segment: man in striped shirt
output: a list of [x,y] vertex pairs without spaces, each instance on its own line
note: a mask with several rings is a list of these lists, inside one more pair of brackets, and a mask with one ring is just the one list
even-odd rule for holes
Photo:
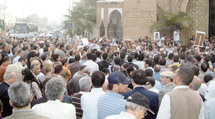
[[125,100],[123,95],[120,94],[127,92],[126,91],[126,89],[129,84],[131,84],[132,81],[126,78],[126,76],[121,72],[114,72],[110,74],[108,78],[108,83],[109,81],[108,88],[109,90],[103,95],[100,96],[98,100],[98,119],[105,119],[107,116],[120,114],[120,112],[125,111],[125,108],[126,100]]
[[87,76],[83,77],[79,80],[79,82],[80,92],[78,93],[73,94],[72,97],[72,104],[75,106],[76,110],[76,115],[77,119],[82,119],[83,112],[81,106],[81,96],[84,94],[89,92],[91,88],[91,77]]

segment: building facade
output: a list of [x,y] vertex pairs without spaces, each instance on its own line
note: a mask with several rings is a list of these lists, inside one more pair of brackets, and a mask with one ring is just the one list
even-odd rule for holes
[[[103,36],[108,36],[119,37],[121,40],[126,39],[136,40],[141,37],[147,36],[153,39],[153,33],[150,32],[150,28],[152,24],[158,20],[158,6],[164,10],[170,13],[185,12],[194,20],[192,33],[190,34],[195,35],[195,31],[202,31],[208,33],[209,19],[209,0],[99,0],[97,3],[97,22],[98,36],[102,37]],[[182,31],[181,35],[183,39],[186,39],[185,34],[187,34]],[[166,31],[160,31],[162,36]]]

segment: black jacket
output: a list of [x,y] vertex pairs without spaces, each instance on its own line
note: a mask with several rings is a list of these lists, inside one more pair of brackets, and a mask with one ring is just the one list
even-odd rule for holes
[[99,70],[101,71],[105,68],[109,68],[109,64],[110,66],[109,62],[105,61],[107,60],[102,60],[104,61],[101,61],[97,63],[99,66]]
[[13,108],[14,107],[10,106],[9,101],[10,100],[8,94],[8,90],[10,86],[10,85],[5,82],[2,82],[0,85],[0,100],[2,101],[3,105],[3,109],[2,116],[4,117],[8,116],[12,114],[12,110]]

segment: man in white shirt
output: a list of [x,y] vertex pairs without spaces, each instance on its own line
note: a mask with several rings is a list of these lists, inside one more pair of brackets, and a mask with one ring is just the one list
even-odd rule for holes
[[173,91],[169,93],[164,96],[162,101],[158,112],[157,119],[198,119],[202,119],[204,118],[203,105],[202,99],[198,93],[191,90],[188,86],[192,81],[194,76],[194,74],[193,70],[189,67],[185,66],[181,66],[176,72],[175,76],[174,77],[174,82],[176,85],[176,86]]
[[83,115],[82,119],[97,119],[98,117],[98,115],[97,110],[98,112],[97,106],[98,98],[101,97],[99,96],[104,94],[103,88],[102,90],[102,86],[104,83],[105,79],[105,75],[104,73],[100,71],[97,71],[92,74],[91,79],[92,85],[93,87],[90,93],[86,93],[82,95],[81,100],[81,107],[83,111]]
[[52,79],[48,81],[45,87],[45,94],[48,100],[48,102],[43,103],[36,105],[32,108],[35,113],[40,115],[45,116],[52,119],[76,119],[76,112],[75,108],[72,104],[64,103],[60,102],[63,100],[66,84],[66,82],[57,78],[52,78]]
[[205,95],[206,100],[207,99],[210,99],[215,97],[215,80],[213,80],[213,82],[212,80],[208,86],[207,91]]
[[90,53],[87,53],[87,61],[82,65],[85,65],[91,69],[91,74],[94,72],[99,70],[99,67],[97,63],[92,61],[92,55],[94,54]]
[[24,51],[21,49],[17,51],[17,56],[14,58],[12,63],[14,64],[18,62],[19,58],[25,57],[24,56]]
[[178,31],[174,31],[174,46],[177,46],[179,42],[180,38],[180,29],[176,30]]
[[144,70],[145,70],[145,64],[144,59],[145,55],[146,54],[143,53],[139,54],[138,59],[138,61],[136,62],[133,63],[137,65],[138,65],[139,69]]

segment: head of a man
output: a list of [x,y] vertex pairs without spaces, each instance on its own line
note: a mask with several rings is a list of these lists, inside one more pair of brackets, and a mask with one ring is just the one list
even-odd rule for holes
[[108,53],[106,52],[102,54],[103,61],[104,60],[108,60]]
[[26,64],[26,60],[23,58],[19,58],[18,62],[22,64],[23,68]]
[[35,75],[39,75],[40,71],[41,71],[40,66],[41,65],[37,63],[33,63],[31,66],[31,70]]
[[194,75],[197,76],[199,75],[199,67],[195,65],[192,65],[191,68],[194,72]]
[[17,52],[17,55],[21,57],[25,56],[24,55],[24,51],[21,49],[20,48]]
[[187,85],[188,86],[192,81],[194,76],[194,72],[193,71],[190,67],[184,66],[180,66],[179,70],[178,68],[175,74],[173,82],[178,86],[179,85]]
[[12,84],[8,90],[8,94],[10,99],[10,105],[14,107],[14,109],[18,109],[22,108],[22,109],[27,107],[29,110],[30,108],[31,94],[29,86],[26,83],[22,82],[14,82],[16,83]]
[[159,73],[161,69],[160,65],[155,65],[154,70],[155,73]]
[[81,65],[80,70],[79,68],[79,73],[82,74],[84,73],[84,68],[88,66],[85,65]]
[[153,115],[154,113],[149,107],[149,102],[147,98],[143,95],[142,95],[139,93],[135,93],[133,94],[132,95],[128,97],[125,108],[126,108],[126,112],[130,113],[136,116],[137,119],[141,119],[145,117],[147,114],[146,112],[148,111],[152,113]]
[[10,49],[10,48],[8,44],[9,43],[4,42],[2,45],[2,49],[6,51],[7,53]]
[[173,82],[174,76],[175,74],[173,72],[169,71],[165,71],[159,74],[162,76],[160,80],[161,80],[163,85],[166,85],[172,82]]
[[54,72],[56,74],[62,75],[63,73],[63,68],[61,64],[60,64],[56,66],[55,65]]
[[85,92],[89,92],[91,88],[92,84],[91,83],[91,78],[88,76],[84,76],[86,77],[82,77],[79,81],[79,85],[80,91]]
[[91,77],[92,84],[94,88],[101,88],[103,86],[105,79],[105,74],[104,73],[100,71],[96,71],[95,73],[94,71]]
[[202,83],[200,78],[196,76],[194,76],[193,80],[190,84],[189,86],[192,90],[196,91],[200,88]]
[[2,64],[5,66],[9,66],[7,65],[11,64],[11,58],[7,56],[5,56],[2,60]]
[[5,82],[9,83],[11,86],[15,81],[16,83],[16,74],[14,72],[8,71],[7,73],[6,71],[3,77]]
[[121,93],[119,94],[125,93],[128,85],[131,84],[132,81],[130,80],[121,72],[116,71],[116,72],[111,73],[108,77],[108,83],[109,81],[108,88],[109,90],[116,93]]
[[152,77],[147,77],[147,81],[146,85],[145,85],[147,89],[150,89],[154,87],[155,85],[155,79]]
[[84,69],[84,73],[86,73],[89,77],[91,75],[91,71],[90,67],[85,67]]
[[66,84],[66,82],[62,79],[56,78],[52,78],[52,79],[48,81],[45,87],[45,94],[48,100],[60,100],[62,101],[63,100]]
[[136,70],[132,73],[132,77],[133,81],[132,83],[134,87],[140,85],[145,85],[147,81],[147,75],[145,71],[141,70]]

